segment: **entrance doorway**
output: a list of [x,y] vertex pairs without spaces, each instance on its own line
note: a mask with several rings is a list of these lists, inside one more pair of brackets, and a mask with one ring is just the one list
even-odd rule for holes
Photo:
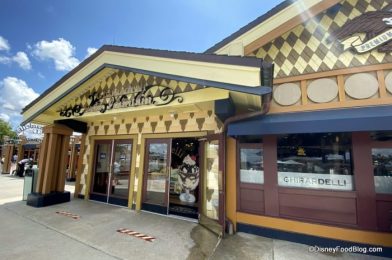
[[179,138],[177,139],[172,139],[171,159],[170,176],[170,181],[168,213],[171,214],[196,219],[198,219],[199,207],[199,194],[200,168],[199,143],[197,139],[187,138]]
[[132,140],[98,140],[95,142],[94,153],[95,157],[94,158],[93,177],[90,192],[90,199],[107,203],[124,206],[128,206],[129,186],[129,180],[132,158],[131,159],[132,149]]
[[144,167],[142,209],[145,210],[167,215],[176,215],[194,219],[198,219],[200,223],[219,235],[223,233],[225,215],[224,210],[224,195],[223,156],[222,135],[216,134],[201,139],[193,138],[185,138],[147,139]]
[[199,161],[200,157],[199,152],[199,141],[195,138],[175,138],[171,139],[147,139],[145,162],[142,209],[162,214],[176,215],[189,218],[198,219],[199,213],[199,199],[200,195],[199,190],[200,172]]

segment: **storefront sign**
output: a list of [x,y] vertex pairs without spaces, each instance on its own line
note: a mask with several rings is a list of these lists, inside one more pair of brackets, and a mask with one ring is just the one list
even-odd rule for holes
[[[392,40],[392,29],[390,28],[392,25],[392,13],[389,6],[381,10],[371,11],[353,19],[337,30],[332,35],[341,41],[344,50],[351,48],[358,53],[363,53],[368,52],[376,48],[381,52],[388,52],[392,51],[392,44],[388,43]],[[354,35],[360,33],[367,34],[364,39],[357,35]]]
[[16,130],[16,132],[20,140],[25,140],[27,144],[38,144],[42,142],[43,136],[42,126],[35,124],[29,123],[23,126],[19,126]]
[[[103,92],[94,92],[88,96],[89,100],[87,106],[81,103],[61,109],[59,112],[60,116],[66,117],[77,116],[81,116],[86,113],[99,111],[101,113],[105,113],[107,110],[131,107],[136,107],[144,105],[152,105],[159,106],[166,105],[176,100],[181,104],[183,101],[183,97],[179,96],[169,87],[157,85],[154,85],[141,88],[129,88],[121,90],[115,90]],[[153,93],[159,93],[154,95]]]
[[364,53],[372,50],[373,49],[378,47],[388,42],[392,39],[392,29],[389,30],[365,42],[358,36],[354,36],[347,39],[341,42],[342,43],[345,50],[351,47],[357,51],[359,53]]
[[278,186],[291,187],[309,188],[320,189],[346,190],[353,190],[353,175],[320,174],[312,173],[287,172],[278,172]]

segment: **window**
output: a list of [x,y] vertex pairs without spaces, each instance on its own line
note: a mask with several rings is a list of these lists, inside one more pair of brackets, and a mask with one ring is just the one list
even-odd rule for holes
[[336,190],[354,190],[353,182],[351,140],[351,135],[344,133],[315,133],[313,134],[296,134],[279,136],[277,149],[278,155],[278,186]]
[[263,150],[261,144],[241,144],[239,154],[240,152],[240,182],[243,183],[264,184],[263,158]]
[[376,193],[392,194],[392,131],[380,131],[378,132],[371,132],[370,135],[373,140],[372,145],[372,162],[373,168],[375,189]]

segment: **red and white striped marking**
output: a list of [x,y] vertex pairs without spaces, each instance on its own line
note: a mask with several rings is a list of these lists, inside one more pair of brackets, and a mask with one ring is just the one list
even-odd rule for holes
[[117,232],[124,234],[125,234],[136,237],[142,239],[146,241],[153,242],[156,238],[150,236],[137,232],[128,229],[122,228],[118,229]]
[[62,215],[73,218],[74,219],[78,219],[76,220],[80,219],[80,216],[64,211],[58,211],[55,213]]

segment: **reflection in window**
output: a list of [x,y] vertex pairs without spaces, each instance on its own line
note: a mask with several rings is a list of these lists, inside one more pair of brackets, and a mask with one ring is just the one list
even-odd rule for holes
[[264,184],[263,158],[263,150],[260,148],[240,148],[240,181],[243,183],[247,183]]
[[316,133],[312,134],[297,134],[280,136],[278,139],[278,145],[277,149],[278,153],[278,182],[279,186],[308,188],[342,190],[353,190],[353,178],[351,154],[351,135],[343,133]]
[[373,148],[372,151],[373,170],[374,174],[375,189],[377,193],[387,193],[392,194],[392,148]]

